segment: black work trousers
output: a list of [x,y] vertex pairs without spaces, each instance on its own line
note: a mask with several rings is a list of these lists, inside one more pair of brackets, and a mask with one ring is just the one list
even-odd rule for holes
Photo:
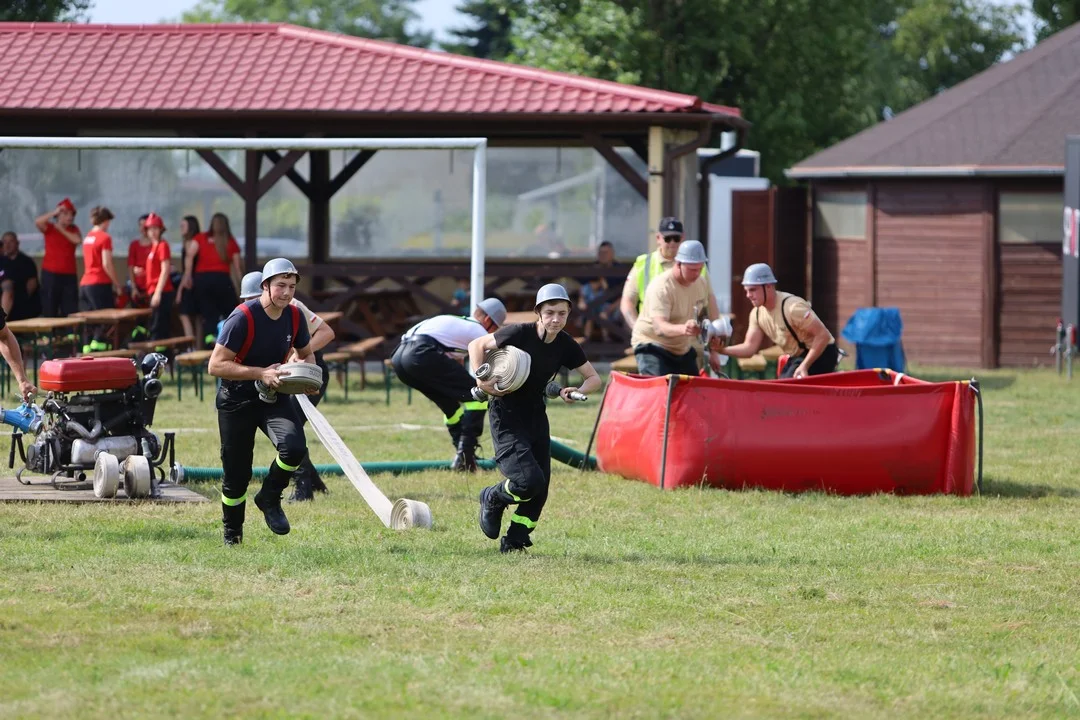
[[172,313],[175,297],[175,291],[163,291],[158,307],[152,309],[149,331],[151,340],[163,339],[171,336]]
[[472,400],[470,392],[477,383],[462,364],[447,356],[447,349],[426,335],[417,335],[402,341],[391,357],[395,373],[402,382],[420,392],[437,405],[447,418],[454,416],[461,404]]
[[[111,283],[97,283],[99,284],[81,285],[79,293],[82,309],[89,310],[115,309],[115,300]],[[98,342],[104,342],[107,338],[108,326],[102,325],[96,325],[88,329],[88,334],[91,340]],[[95,347],[94,349],[103,349]]]
[[697,355],[695,348],[691,348],[684,355],[676,355],[657,345],[649,343],[643,343],[634,347],[639,374],[650,376],[665,376],[670,374],[694,376],[698,374]]
[[[839,350],[834,342],[826,347],[808,370],[807,375],[820,375],[835,372],[839,357]],[[790,357],[781,374],[781,378],[792,378],[796,369],[800,367],[805,357],[805,352],[799,355]]]
[[261,430],[273,443],[277,452],[276,460],[271,463],[259,494],[273,504],[278,503],[292,475],[307,455],[307,447],[296,403],[290,395],[279,394],[275,403],[267,404],[258,399],[252,382],[224,381],[218,392],[216,402],[218,417],[223,475],[222,488],[223,520],[226,532],[240,533],[244,520],[244,505],[251,476],[256,430]]
[[59,274],[42,269],[41,274],[40,296],[42,305],[41,316],[46,317],[67,317],[78,311],[78,280],[75,274]]
[[229,316],[239,303],[238,296],[228,273],[216,272],[203,272],[193,274],[193,288],[184,292],[186,293],[194,291],[195,304],[202,319],[202,330],[204,334],[216,336],[219,321]]
[[517,504],[506,533],[508,544],[520,547],[528,544],[528,538],[538,521],[547,499],[551,476],[550,431],[545,407],[539,397],[535,405],[518,404],[510,405],[497,398],[490,403],[490,423],[497,467],[507,479],[500,487],[499,495],[505,504]]

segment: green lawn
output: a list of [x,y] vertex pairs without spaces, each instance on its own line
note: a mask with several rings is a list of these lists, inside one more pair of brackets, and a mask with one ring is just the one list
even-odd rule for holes
[[[332,495],[287,509],[294,531],[284,539],[272,535],[252,507],[242,548],[222,547],[219,506],[0,504],[0,717],[539,717],[563,715],[598,717],[1080,717],[1080,448],[1079,388],[1048,372],[982,372],[986,411],[986,483],[983,497],[843,497],[691,489],[665,493],[647,485],[556,465],[552,494],[528,555],[502,556],[476,527],[477,493],[493,472],[469,477],[440,472],[374,479],[391,499],[407,496],[430,504],[436,529],[401,533],[384,529],[344,477],[329,477]],[[352,393],[346,405],[336,384],[322,408],[360,460],[449,459],[452,453],[437,410],[416,394],[409,406],[399,385],[388,408],[379,387]],[[176,402],[173,387],[159,406],[156,429],[180,428],[179,457],[188,466],[219,465],[212,400]],[[583,451],[599,403],[551,408],[553,433]],[[971,371],[914,370],[917,376],[967,378]],[[259,439],[257,462],[270,462],[269,444]],[[215,498],[215,484],[192,485]],[[331,462],[320,446],[315,461]]]

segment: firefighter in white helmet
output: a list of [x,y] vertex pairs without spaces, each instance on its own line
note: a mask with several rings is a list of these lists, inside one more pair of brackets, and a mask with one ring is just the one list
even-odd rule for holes
[[475,380],[462,364],[470,342],[496,330],[505,324],[507,313],[503,303],[496,298],[487,298],[478,303],[471,316],[440,315],[421,321],[405,332],[391,358],[395,373],[403,383],[417,390],[439,407],[456,452],[452,465],[452,470],[472,472],[477,470],[476,453],[489,403],[474,399],[470,393],[475,387]]
[[297,403],[287,394],[278,394],[268,400],[256,390],[255,382],[260,381],[271,389],[280,385],[280,365],[289,359],[294,350],[300,361],[313,362],[309,330],[298,308],[291,303],[300,274],[288,259],[276,258],[264,265],[260,296],[240,304],[225,321],[209,362],[209,373],[222,379],[216,400],[223,467],[222,500],[224,540],[227,545],[239,544],[242,540],[248,485],[251,478],[255,433],[260,428],[275,446],[277,453],[254,500],[272,533],[284,536],[291,529],[281,505],[281,499],[290,479],[308,454]]
[[839,361],[839,352],[834,337],[822,322],[805,299],[776,289],[777,280],[770,266],[764,263],[755,263],[746,268],[742,281],[746,296],[753,306],[749,316],[749,325],[744,342],[725,348],[720,340],[713,340],[713,349],[732,358],[748,358],[757,353],[766,336],[790,356],[781,377],[797,378],[834,372]]
[[562,367],[574,369],[584,378],[581,387],[564,387],[559,394],[565,402],[572,402],[571,393],[580,392],[587,395],[600,389],[602,381],[576,341],[563,330],[572,307],[568,294],[560,284],[549,284],[539,288],[534,309],[538,319],[534,322],[508,325],[469,343],[469,362],[474,376],[489,351],[509,346],[519,348],[531,357],[530,375],[518,389],[507,393],[500,393],[491,380],[477,381],[477,385],[492,398],[489,405],[491,432],[498,469],[506,479],[482,490],[480,497],[480,524],[483,534],[492,539],[499,539],[503,512],[508,505],[518,504],[499,547],[502,552],[520,551],[531,545],[530,535],[537,523],[547,498],[551,475],[550,458],[550,433],[545,403],[545,391],[549,382]]

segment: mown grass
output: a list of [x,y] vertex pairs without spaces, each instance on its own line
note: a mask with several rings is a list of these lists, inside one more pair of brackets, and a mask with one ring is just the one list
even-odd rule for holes
[[[390,498],[409,497],[430,503],[435,530],[398,533],[384,529],[344,478],[326,478],[333,494],[288,509],[294,533],[273,537],[252,508],[242,548],[221,547],[219,506],[2,504],[0,517],[0,717],[242,716],[619,717],[1055,717],[1080,715],[1078,463],[1080,420],[1074,387],[1049,372],[981,372],[986,404],[986,491],[979,497],[842,497],[691,489],[663,493],[650,486],[556,464],[552,495],[527,556],[503,556],[476,528],[476,493],[493,474],[465,477],[443,472],[373,478]],[[409,406],[399,386],[388,409],[379,388],[353,393],[345,405],[336,386],[322,408],[361,461],[449,458],[450,448],[436,409],[417,395]],[[193,467],[219,464],[212,402],[176,401],[174,389],[159,408],[156,428],[180,428],[180,459]],[[551,408],[553,432],[583,451],[598,404]],[[921,377],[969,377],[972,372],[915,369]],[[257,462],[270,462],[268,442],[259,440]],[[315,448],[316,462],[330,462],[325,450]],[[213,483],[193,486],[214,497]]]

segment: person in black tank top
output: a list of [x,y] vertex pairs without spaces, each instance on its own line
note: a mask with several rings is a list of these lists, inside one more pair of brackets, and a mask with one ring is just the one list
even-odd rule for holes
[[544,394],[548,383],[563,366],[575,370],[584,378],[581,387],[564,387],[560,395],[565,402],[572,402],[570,392],[578,391],[587,394],[600,390],[602,381],[576,341],[563,330],[572,306],[566,289],[556,283],[540,287],[534,309],[538,318],[535,323],[512,324],[472,341],[469,346],[469,363],[474,376],[488,351],[508,346],[515,346],[531,355],[530,375],[519,389],[505,394],[498,392],[490,381],[478,381],[477,386],[493,397],[489,404],[490,423],[497,467],[507,479],[480,491],[480,526],[485,535],[492,539],[499,539],[503,512],[508,505],[518,504],[500,544],[501,552],[519,551],[531,546],[530,536],[538,521],[547,498],[550,481],[550,435]]
[[280,367],[294,347],[302,362],[313,362],[309,331],[298,309],[291,304],[299,274],[289,260],[278,258],[268,262],[263,270],[262,295],[236,307],[226,320],[209,362],[209,374],[222,379],[216,400],[223,467],[222,500],[224,540],[227,545],[239,544],[242,540],[247,491],[251,475],[256,428],[262,430],[276,446],[277,454],[254,500],[272,532],[283,536],[291,530],[281,505],[281,499],[290,479],[308,453],[297,406],[289,395],[280,394],[270,403],[261,400],[255,385],[256,379],[273,389],[280,383]]

